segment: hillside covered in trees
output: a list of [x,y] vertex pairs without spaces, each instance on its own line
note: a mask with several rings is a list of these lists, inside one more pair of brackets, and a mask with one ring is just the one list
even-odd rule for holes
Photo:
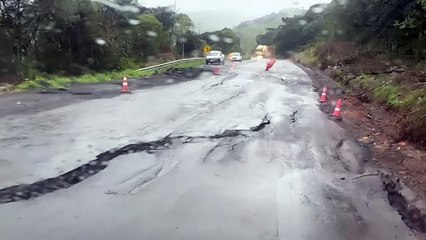
[[277,54],[283,57],[291,57],[307,65],[319,67],[343,85],[351,89],[364,102],[381,104],[393,114],[393,120],[390,124],[396,140],[407,139],[426,145],[426,14],[426,0],[352,0],[348,1],[334,0],[329,4],[318,4],[313,6],[303,15],[282,19],[281,25],[257,36],[257,44],[275,45]]
[[418,61],[424,60],[425,56],[426,42],[425,30],[426,26],[426,2],[417,0],[391,0],[387,1],[359,0],[343,1],[339,0],[335,0],[328,4],[318,4],[313,6],[303,15],[290,18],[283,18],[281,24],[278,28],[270,29],[267,33],[257,36],[257,44],[276,45],[278,53],[285,55],[309,43],[321,41],[349,41],[354,43],[362,50],[369,50],[373,49],[386,52],[398,56],[412,58]]
[[183,56],[188,57],[202,54],[200,50],[208,42],[212,44],[211,38],[215,44],[223,49],[239,49],[239,41],[230,29],[224,31],[224,36],[231,41],[216,37],[208,37],[209,34],[200,35],[194,32],[194,24],[188,15],[175,12],[166,7],[148,8],[138,5],[137,1],[129,0],[16,0],[0,0],[0,42],[3,46],[0,50],[0,81],[16,83],[33,78],[40,74],[77,75],[87,73],[122,70],[129,68],[135,69],[149,63],[153,63],[176,59]]
[[282,19],[288,17],[293,17],[293,16],[302,14],[306,11],[300,9],[296,9],[288,8],[276,13],[272,13],[268,15],[248,21],[243,22],[234,28],[234,32],[240,37],[241,41],[241,47],[243,51],[247,54],[255,50],[256,46],[257,46],[256,41],[256,37],[258,34],[262,34],[266,32],[268,28],[275,28],[281,24],[282,24]]

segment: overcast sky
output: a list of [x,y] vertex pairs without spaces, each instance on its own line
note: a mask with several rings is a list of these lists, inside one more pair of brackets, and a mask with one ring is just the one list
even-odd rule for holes
[[[205,28],[208,23],[210,25],[217,21],[222,23],[217,23],[217,27],[225,27],[222,25],[227,25],[226,27],[232,27],[245,20],[249,20],[269,14],[274,12],[278,12],[286,8],[300,8],[307,9],[312,5],[316,3],[326,3],[331,1],[329,0],[252,0],[176,0],[177,6],[177,11],[189,14],[193,19],[196,25],[199,25]],[[175,1],[175,0],[138,0],[139,4],[147,7],[168,6],[173,6]],[[209,19],[203,19],[203,14],[190,14],[193,13],[208,12],[215,12],[221,19],[213,19],[211,14],[206,15],[204,16]],[[222,22],[225,20],[230,22],[227,24]],[[208,29],[203,29],[204,30],[213,30],[209,26]]]
[[[272,12],[276,12],[282,9],[287,8],[307,8],[312,5],[319,2],[330,2],[327,0],[322,1],[316,0],[176,0],[177,4],[177,8],[182,12],[194,12],[210,10],[215,11],[241,11],[248,12],[254,15],[262,16]],[[139,0],[139,4],[150,7],[163,6],[169,6],[174,5],[175,0]]]

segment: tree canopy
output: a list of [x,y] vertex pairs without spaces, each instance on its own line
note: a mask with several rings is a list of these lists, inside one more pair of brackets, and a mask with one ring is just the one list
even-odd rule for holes
[[[163,58],[167,58],[181,56],[182,51],[186,57],[201,49],[205,42],[204,35],[200,35],[194,32],[194,24],[188,15],[181,13],[177,13],[165,7],[151,8],[142,7],[132,0],[0,0],[0,42],[3,46],[0,50],[0,75],[11,74],[18,75],[20,80],[41,72],[65,75],[71,75],[102,71],[118,70],[126,68],[135,68],[152,60],[159,61]],[[223,50],[236,48],[238,38],[229,30],[219,32],[221,38],[231,39],[232,43],[223,43]]]
[[278,53],[282,55],[287,55],[301,46],[317,41],[331,41],[335,40],[350,41],[355,43],[363,49],[377,49],[399,55],[413,56],[418,62],[424,58],[425,42],[426,12],[425,1],[411,0],[354,0],[348,1],[334,0],[329,4],[318,4],[314,5],[303,15],[297,16],[290,18],[284,18],[282,24],[276,28],[270,29],[264,34],[257,36],[257,44],[276,45]]

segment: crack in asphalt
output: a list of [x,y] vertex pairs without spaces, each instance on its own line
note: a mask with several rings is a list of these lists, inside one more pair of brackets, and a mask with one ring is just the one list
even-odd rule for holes
[[[246,141],[247,140],[243,140],[235,143],[232,143],[232,137],[231,140],[228,142],[222,143],[220,142],[218,143],[208,151],[202,161],[203,163],[207,162],[208,159],[213,152],[220,147],[228,147],[227,154],[235,150],[235,148],[241,144],[245,143]],[[245,135],[244,137],[246,137]]]
[[426,214],[421,211],[415,204],[411,204],[401,192],[403,188],[399,180],[400,179],[394,180],[389,175],[381,174],[381,178],[384,188],[387,193],[387,197],[390,204],[400,215],[404,223],[411,229],[425,233],[426,233]]
[[271,124],[270,118],[266,114],[260,124],[249,129],[226,130],[222,133],[211,136],[173,136],[169,135],[159,140],[153,141],[130,144],[120,148],[107,151],[97,155],[95,159],[83,165],[56,177],[46,179],[35,182],[31,184],[22,184],[0,189],[0,204],[32,199],[58,190],[68,188],[79,183],[103,170],[108,166],[108,162],[120,156],[141,152],[145,152],[149,154],[153,154],[157,151],[162,151],[167,149],[173,144],[173,140],[183,140],[183,143],[190,143],[195,139],[209,139],[214,140],[226,138],[241,137],[248,137],[249,133],[261,131],[267,125]]
[[297,116],[298,111],[294,111],[290,116],[290,122],[292,123],[296,123],[297,119],[296,114]]
[[213,88],[224,84],[225,81],[230,80],[238,76],[238,73],[235,73],[231,75],[223,78],[220,82],[212,85],[208,88],[203,91],[207,91],[213,89]]

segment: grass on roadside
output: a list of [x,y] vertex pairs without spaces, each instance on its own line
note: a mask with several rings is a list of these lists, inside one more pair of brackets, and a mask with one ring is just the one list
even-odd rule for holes
[[64,89],[68,88],[71,84],[76,83],[99,83],[122,79],[125,76],[129,78],[138,78],[147,77],[158,74],[163,74],[173,70],[180,70],[197,67],[204,64],[204,60],[195,60],[182,63],[179,63],[169,67],[165,67],[154,70],[148,70],[140,71],[136,69],[128,69],[120,71],[116,71],[101,73],[90,74],[86,74],[79,76],[74,76],[66,77],[53,75],[37,76],[33,79],[27,80],[16,86],[16,89],[22,90],[31,89],[49,88],[60,89]]
[[317,52],[318,48],[321,43],[315,43],[317,44],[312,44],[308,45],[300,52],[295,55],[295,59],[305,65],[310,66],[314,66],[318,67],[320,61],[319,56]]

